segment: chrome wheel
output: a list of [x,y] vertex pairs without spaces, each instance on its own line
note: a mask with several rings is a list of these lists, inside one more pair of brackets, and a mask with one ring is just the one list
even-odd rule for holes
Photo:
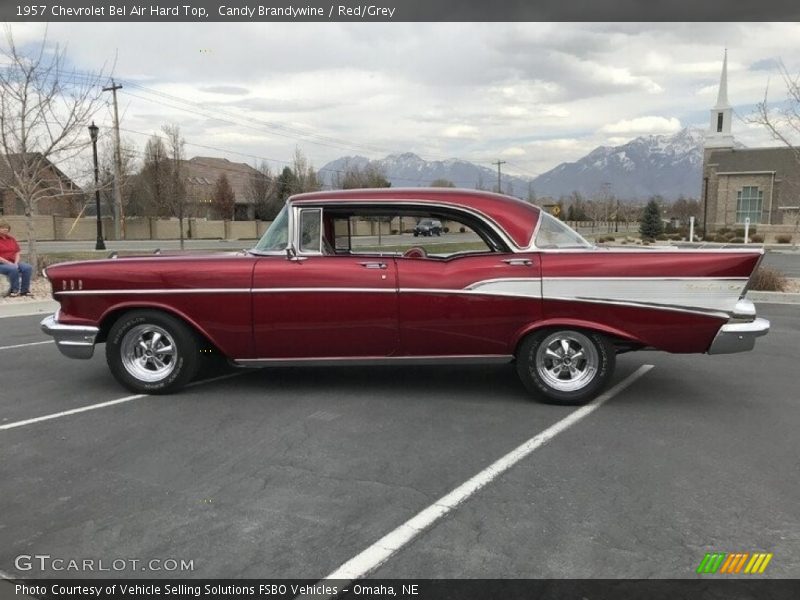
[[161,327],[153,324],[142,324],[133,327],[125,333],[120,345],[120,356],[123,368],[132,376],[142,382],[152,383],[164,380],[175,370],[178,356],[176,343],[170,333]]
[[549,386],[555,390],[562,392],[573,392],[581,389],[588,385],[594,380],[600,365],[600,360],[595,344],[585,335],[577,331],[558,331],[547,336],[538,346],[535,356],[535,368],[540,378]]

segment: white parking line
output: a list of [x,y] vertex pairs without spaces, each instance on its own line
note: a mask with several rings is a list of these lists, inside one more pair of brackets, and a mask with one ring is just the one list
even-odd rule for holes
[[[6,424],[0,426],[0,430],[6,430],[25,426],[62,417],[107,407],[128,402],[145,397],[151,397],[147,394],[138,394],[114,400],[85,406],[69,410]],[[233,377],[243,373],[240,372],[223,375],[215,378],[194,382],[185,387],[192,387],[217,381]]]
[[348,583],[363,578],[382,564],[413,539],[511,467],[562,432],[586,417],[649,371],[654,365],[643,365],[629,376],[590,403],[576,410],[569,415],[522,444],[426,508],[328,575],[323,582],[336,580],[338,586],[344,581]]
[[50,344],[54,343],[54,340],[47,340],[44,341],[29,343],[5,346],[0,346],[0,350],[4,350],[13,349],[31,346],[41,345],[46,344]]

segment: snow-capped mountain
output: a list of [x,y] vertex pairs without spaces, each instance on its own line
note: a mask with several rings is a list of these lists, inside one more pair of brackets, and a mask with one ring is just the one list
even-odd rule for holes
[[[549,196],[555,198],[577,191],[590,199],[606,192],[623,199],[644,199],[657,194],[672,200],[682,195],[696,198],[700,196],[703,153],[703,134],[699,131],[686,128],[673,135],[656,135],[639,137],[623,145],[612,147],[600,146],[576,162],[562,164],[534,179],[512,176],[504,172],[502,176],[503,191],[526,199],[531,189],[538,197]],[[362,156],[344,157],[328,163],[320,169],[320,174],[327,185],[333,182],[337,172],[343,172],[350,168],[374,165],[384,173],[394,187],[423,187],[438,179],[450,180],[458,187],[495,190],[497,178],[496,170],[462,160],[427,161],[413,153],[391,154],[381,160],[371,160]]]
[[[487,167],[457,159],[437,161],[427,161],[415,154],[410,153],[392,154],[380,160],[371,160],[362,156],[343,157],[328,163],[319,169],[319,173],[325,183],[330,184],[334,182],[337,173],[342,173],[349,169],[357,168],[362,169],[369,164],[381,170],[394,187],[426,187],[439,178],[453,182],[458,187],[476,189],[495,190],[497,182],[497,172]],[[503,192],[522,197],[527,197],[530,180],[526,178],[515,177],[502,173]]]
[[575,163],[564,163],[534,179],[534,185],[537,195],[547,195],[556,197],[576,190],[587,197],[596,196],[606,191],[622,199],[641,199],[658,194],[668,199],[675,199],[681,195],[698,198],[700,194],[703,156],[703,132],[686,128],[673,135],[656,135],[639,137],[623,145],[614,147],[600,146]]

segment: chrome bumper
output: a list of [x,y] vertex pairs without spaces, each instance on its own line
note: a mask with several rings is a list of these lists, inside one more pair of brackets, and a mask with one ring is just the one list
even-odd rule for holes
[[755,339],[765,335],[769,332],[770,322],[762,318],[755,318],[755,308],[751,302],[744,300],[739,302],[734,318],[750,317],[753,320],[744,322],[740,321],[729,322],[721,327],[708,350],[708,354],[724,354],[742,352],[752,350],[755,345]]
[[93,356],[95,341],[99,332],[99,328],[91,326],[82,326],[59,324],[57,320],[58,313],[47,317],[41,321],[41,328],[44,333],[53,337],[60,352],[69,358],[88,359]]

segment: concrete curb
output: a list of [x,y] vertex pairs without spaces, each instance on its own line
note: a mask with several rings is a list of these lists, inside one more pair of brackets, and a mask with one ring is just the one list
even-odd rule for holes
[[45,315],[54,313],[59,306],[57,302],[53,300],[39,300],[37,301],[31,301],[8,303],[0,304],[0,318],[39,315]]
[[754,302],[784,304],[800,304],[800,293],[769,292],[767,291],[748,291],[745,297]]

